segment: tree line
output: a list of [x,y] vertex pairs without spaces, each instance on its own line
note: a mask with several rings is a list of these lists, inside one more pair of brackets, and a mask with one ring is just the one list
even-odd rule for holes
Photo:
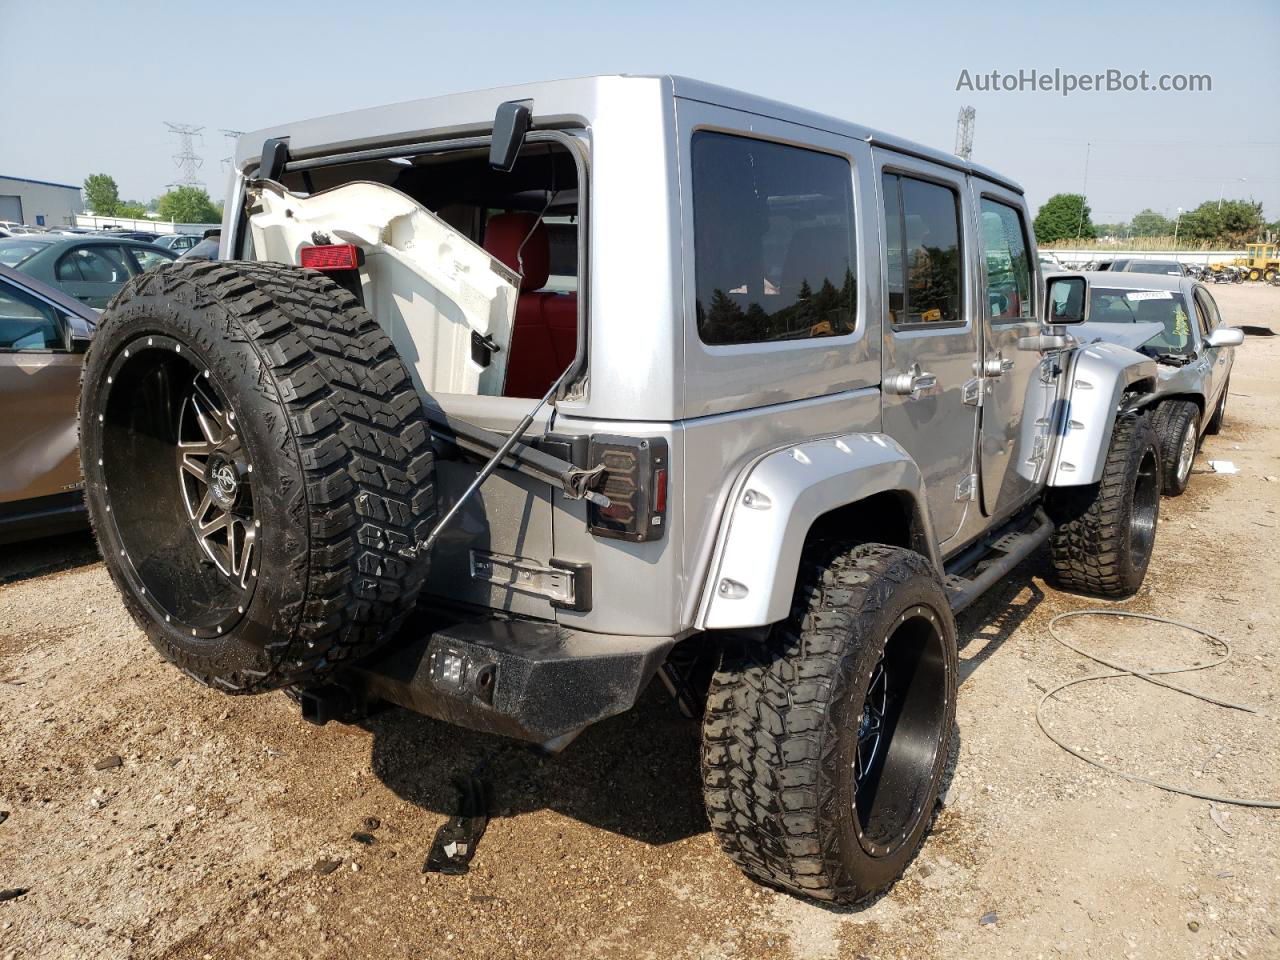
[[1235,247],[1262,240],[1267,232],[1280,233],[1280,221],[1269,223],[1265,221],[1262,204],[1251,200],[1209,200],[1171,220],[1152,209],[1144,209],[1127,222],[1093,224],[1086,198],[1079,194],[1061,193],[1052,196],[1040,208],[1033,224],[1037,242],[1041,245],[1110,236],[1125,237],[1177,237],[1178,241],[1227,247]]
[[115,179],[106,173],[97,173],[86,178],[83,189],[87,205],[94,214],[101,216],[140,219],[156,216],[160,219],[182,223],[220,223],[222,218],[222,205],[213,203],[206,190],[189,186],[177,186],[146,204],[139,201],[121,201]]

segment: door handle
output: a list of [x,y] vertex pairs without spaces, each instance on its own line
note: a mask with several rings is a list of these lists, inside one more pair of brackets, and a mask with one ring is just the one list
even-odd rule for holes
[[1004,358],[1002,353],[999,353],[993,357],[987,358],[984,364],[984,374],[988,377],[998,377],[1010,370],[1014,367],[1015,363],[1014,359],[1010,358]]
[[917,362],[906,372],[892,374],[884,379],[885,389],[892,393],[907,396],[916,399],[923,395],[935,393],[938,385],[938,380],[935,374],[921,370]]

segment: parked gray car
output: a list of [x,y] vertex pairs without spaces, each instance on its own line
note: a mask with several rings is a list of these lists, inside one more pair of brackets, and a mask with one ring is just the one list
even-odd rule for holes
[[1154,425],[1161,445],[1164,493],[1173,497],[1185,492],[1194,460],[1202,435],[1218,433],[1224,420],[1235,347],[1244,341],[1242,330],[1224,325],[1216,302],[1207,287],[1189,277],[1167,277],[1128,273],[1099,272],[1085,274],[1091,284],[1089,320],[1073,333],[1084,342],[1099,339],[1134,349],[1155,358],[1159,369],[1154,401]]
[[129,278],[177,258],[177,254],[146,242],[106,236],[73,236],[51,233],[0,239],[0,262],[62,291],[93,308],[101,309]]
[[370,700],[386,700],[464,726],[562,748],[589,724],[628,709],[656,674],[703,729],[702,775],[709,822],[728,855],[761,881],[827,901],[858,901],[891,885],[924,840],[952,743],[959,675],[954,616],[1045,542],[1062,585],[1116,598],[1139,588],[1152,552],[1159,506],[1160,456],[1145,403],[1158,378],[1153,358],[1111,343],[1076,349],[1067,332],[1089,309],[1088,279],[1065,275],[1044,286],[1022,188],[1009,178],[946,153],[843,121],[681,77],[602,77],[465,93],[282,125],[240,139],[217,261],[182,261],[132,279],[106,313],[90,353],[81,400],[87,496],[107,567],[130,611],[162,654],[200,681],[232,694],[292,688],[308,719],[355,718]]

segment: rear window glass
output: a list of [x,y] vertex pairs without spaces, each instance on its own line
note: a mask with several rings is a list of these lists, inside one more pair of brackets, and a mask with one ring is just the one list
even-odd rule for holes
[[1184,271],[1175,263],[1149,261],[1151,262],[1135,261],[1126,267],[1126,272],[1181,276]]
[[697,323],[702,341],[714,345],[768,342],[846,335],[855,329],[856,267],[851,168],[846,159],[815,151],[714,132],[697,132],[692,139],[693,208]]
[[0,240],[0,263],[10,267],[14,267],[20,264],[45,248],[46,244],[42,242],[17,240]]

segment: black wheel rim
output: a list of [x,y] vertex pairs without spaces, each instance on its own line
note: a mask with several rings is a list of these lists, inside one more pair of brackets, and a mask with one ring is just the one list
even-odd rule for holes
[[1129,524],[1130,530],[1130,547],[1135,567],[1142,568],[1149,558],[1154,544],[1158,512],[1159,494],[1158,467],[1155,453],[1148,449],[1140,462],[1136,480]]
[[243,616],[256,588],[261,526],[255,511],[253,465],[228,396],[195,349],[168,336],[145,335],[126,343],[115,356],[106,376],[104,412],[100,415],[102,496],[118,548],[118,567],[134,589],[131,593],[158,620],[195,638],[214,638],[230,630]]
[[872,857],[890,856],[914,835],[920,823],[932,810],[940,747],[945,740],[949,701],[945,639],[940,618],[929,606],[914,606],[901,614],[885,638],[883,654],[868,675],[852,765],[854,821],[861,846]]

